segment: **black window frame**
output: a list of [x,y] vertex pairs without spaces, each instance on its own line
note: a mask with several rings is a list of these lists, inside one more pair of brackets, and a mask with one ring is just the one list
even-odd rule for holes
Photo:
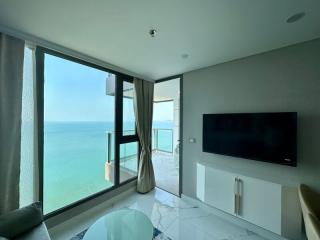
[[[122,129],[122,137],[133,136],[131,137],[136,136],[137,136],[137,129],[135,124],[134,133],[135,134],[132,134],[124,135],[124,129]],[[133,86],[134,88],[133,78],[129,78],[131,79],[123,79],[122,84],[124,84],[124,82],[131,83]],[[122,93],[123,95],[124,90],[124,86],[122,89],[123,89]],[[123,96],[123,100],[125,98],[127,98]],[[123,104],[122,102],[122,106],[123,108]],[[122,110],[123,112],[123,109]],[[123,114],[122,115],[123,117]],[[123,125],[122,126],[123,128]]]
[[118,74],[117,76],[116,74],[116,104],[118,104],[116,107],[116,120],[115,118],[116,125],[115,134],[116,132],[115,141],[115,160],[116,158],[115,164],[116,162],[115,169],[115,185],[123,185],[133,180],[131,179],[137,179],[137,177],[134,177],[125,181],[121,182],[120,181],[120,145],[123,144],[134,142],[138,142],[139,143],[139,147],[137,155],[138,155],[138,166],[139,164],[139,160],[140,152],[141,148],[139,138],[137,134],[137,130],[135,128],[135,134],[131,135],[123,135],[123,97],[124,99],[123,92],[123,88],[124,84],[123,84],[125,81],[133,83],[133,77],[131,77],[127,75],[122,74]]
[[44,186],[43,182],[44,176],[43,170],[44,164],[44,121],[44,72],[45,54],[47,54],[67,60],[100,70],[110,73],[115,75],[116,79],[115,84],[115,141],[114,148],[115,166],[114,177],[115,181],[113,186],[81,199],[44,215],[45,220],[57,215],[88,201],[106,193],[114,190],[137,179],[137,175],[125,181],[120,182],[120,144],[135,142],[137,142],[139,147],[137,155],[137,159],[139,159],[141,148],[139,138],[136,130],[134,135],[123,135],[123,82],[128,81],[133,83],[133,77],[101,66],[57,51],[42,47],[37,47],[35,52],[36,60],[36,72],[37,112],[38,124],[37,128],[38,132],[38,149],[39,173],[39,200],[43,205],[43,190]]

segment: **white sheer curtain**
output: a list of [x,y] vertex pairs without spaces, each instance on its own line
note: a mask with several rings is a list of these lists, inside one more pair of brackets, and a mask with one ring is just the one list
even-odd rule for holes
[[20,207],[27,205],[38,200],[38,175],[37,152],[37,129],[36,102],[35,59],[35,47],[29,44],[25,46],[24,57],[23,86],[22,94],[21,133],[21,154],[20,177]]

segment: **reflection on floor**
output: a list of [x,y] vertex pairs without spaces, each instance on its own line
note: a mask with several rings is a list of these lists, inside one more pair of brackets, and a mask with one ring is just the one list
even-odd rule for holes
[[158,187],[176,195],[179,195],[179,156],[178,154],[168,153],[160,151],[153,151],[152,158],[153,165],[155,174],[156,183],[157,187]]
[[151,220],[154,226],[163,232],[173,240],[263,240],[265,239],[248,230],[220,218],[211,213],[190,204],[171,194],[157,188],[153,191],[145,195],[134,193],[127,194],[121,201],[115,199],[112,204],[108,203],[102,204],[54,228],[49,230],[51,236],[53,240],[62,239],[67,240],[71,237],[87,228],[99,218],[107,213],[118,209],[127,208],[137,209],[145,213]]

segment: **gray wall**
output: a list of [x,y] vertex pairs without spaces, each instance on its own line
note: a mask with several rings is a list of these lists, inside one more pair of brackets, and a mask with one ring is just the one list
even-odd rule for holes
[[[184,74],[183,85],[183,194],[192,197],[196,196],[196,161],[202,161],[213,167],[291,186],[303,183],[310,185],[320,191],[320,39],[316,40],[222,64],[194,71]],[[254,112],[269,112],[272,111],[298,111],[298,168],[290,167],[267,163],[202,152],[202,113]],[[188,143],[190,137],[196,138],[196,143]]]

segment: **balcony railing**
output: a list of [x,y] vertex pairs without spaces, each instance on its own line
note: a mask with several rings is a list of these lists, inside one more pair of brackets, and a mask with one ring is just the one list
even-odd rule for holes
[[152,150],[155,151],[165,152],[169,153],[173,153],[173,129],[158,128],[154,128],[153,130],[152,128]]
[[[120,144],[120,170],[122,174],[120,174],[120,178],[124,177],[126,179],[136,176],[138,163],[138,143],[129,143],[127,144]],[[173,129],[164,129],[156,128],[152,130],[152,151],[162,152],[173,153]],[[110,170],[114,165],[114,132],[107,132],[107,153],[105,167],[105,179],[109,181],[113,181],[113,175]],[[129,130],[123,133],[125,136],[129,131],[131,135],[133,130]]]
[[[152,128],[152,151],[157,151],[162,152],[173,153],[173,129],[158,128],[154,128],[153,130]],[[107,162],[110,162],[114,160],[114,151],[113,153],[114,145],[114,132],[107,132]],[[124,145],[120,154],[121,161],[125,161],[137,155],[138,151],[134,151],[133,152],[132,147],[128,147]],[[126,130],[128,131],[124,131],[124,135],[129,135],[125,133],[131,133],[134,131],[130,130]]]

